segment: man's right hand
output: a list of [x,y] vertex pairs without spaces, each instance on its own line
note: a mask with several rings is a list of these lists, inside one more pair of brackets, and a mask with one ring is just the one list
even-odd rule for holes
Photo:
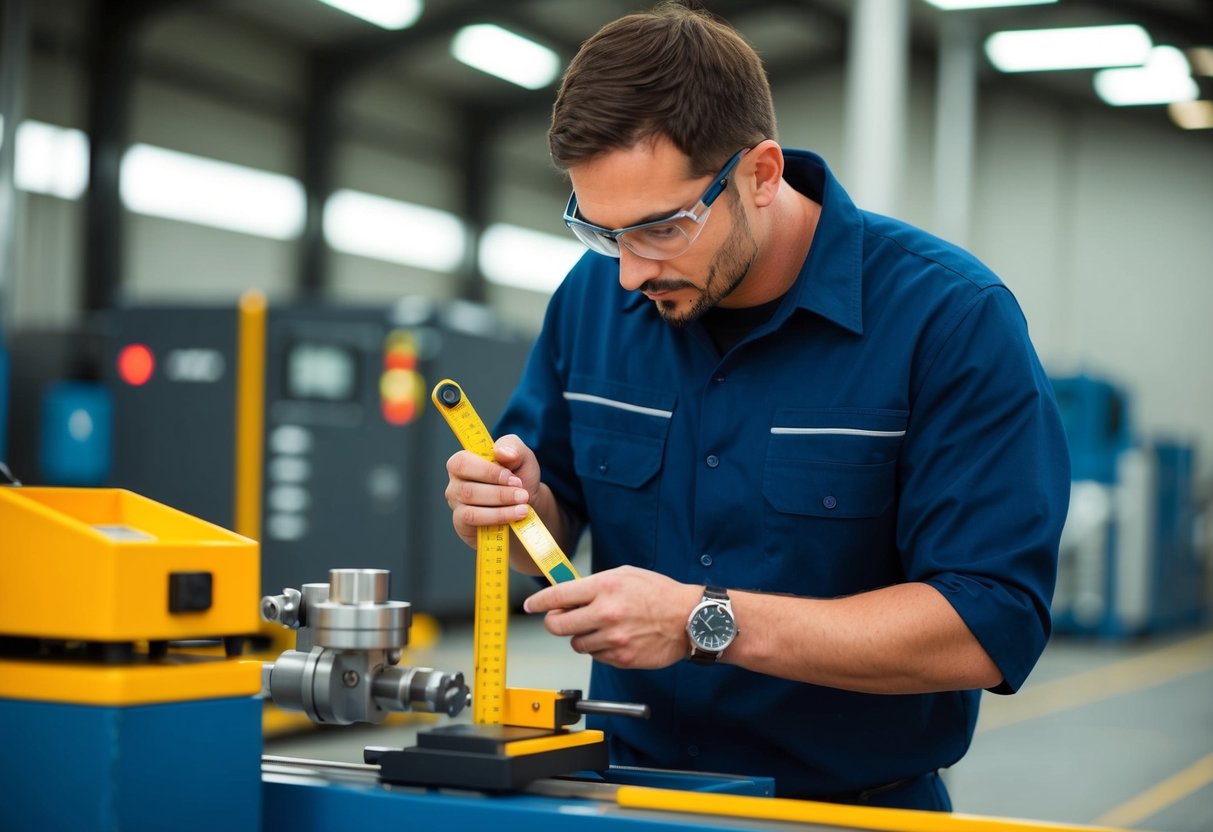
[[447,460],[449,481],[444,495],[452,511],[452,521],[457,534],[470,547],[475,548],[478,526],[506,524],[527,516],[527,506],[540,491],[540,469],[534,453],[515,435],[510,434],[497,440],[494,446],[495,461],[489,461],[469,451],[461,450]]

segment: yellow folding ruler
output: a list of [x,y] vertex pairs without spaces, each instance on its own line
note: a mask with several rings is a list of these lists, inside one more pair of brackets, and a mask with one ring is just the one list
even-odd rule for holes
[[[508,614],[509,537],[505,524],[478,528],[474,632],[475,655],[473,721],[478,724],[499,724],[503,722],[506,706],[505,660]],[[493,438],[459,385],[447,378],[435,386],[431,398],[463,448],[493,461]],[[551,583],[555,584],[580,577],[533,508],[529,508],[526,517],[509,524],[532,559]]]

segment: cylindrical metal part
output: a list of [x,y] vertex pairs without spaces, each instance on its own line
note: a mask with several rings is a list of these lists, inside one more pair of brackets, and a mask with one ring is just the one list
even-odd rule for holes
[[390,601],[379,604],[342,604],[329,601],[308,606],[309,623],[315,634],[314,645],[342,650],[389,650],[407,645],[409,628],[411,623],[411,605],[406,602]]
[[384,668],[373,682],[371,692],[376,702],[384,709],[395,711],[412,710],[441,713],[454,717],[466,706],[469,692],[461,673],[450,674],[425,667],[405,667],[395,666]]
[[310,689],[311,679],[307,677],[306,669],[309,662],[309,654],[296,651],[286,651],[280,655],[274,663],[265,665],[269,670],[267,685],[263,669],[263,692],[267,693],[274,703],[282,708],[290,710],[309,710],[304,701],[305,688]]
[[596,700],[580,699],[573,706],[577,712],[585,714],[595,714],[646,719],[650,718],[650,707],[645,704],[628,703]]
[[[329,600],[330,594],[330,585],[326,583],[308,583],[302,585],[300,589],[303,601],[302,607],[306,616],[306,609],[311,605],[321,603]],[[308,622],[305,617],[302,623],[307,624]]]
[[308,653],[285,651],[269,668],[268,692],[273,702],[284,709],[304,711],[313,722],[342,725],[357,722],[381,723],[387,712],[376,704],[370,694],[370,687],[362,682],[370,673],[370,655],[362,652],[345,653],[316,647]]
[[388,601],[390,571],[381,569],[332,569],[330,573],[330,590],[329,597],[333,602],[343,604],[381,604]]

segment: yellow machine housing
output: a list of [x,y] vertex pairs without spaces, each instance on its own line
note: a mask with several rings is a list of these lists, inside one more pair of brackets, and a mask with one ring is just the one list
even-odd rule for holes
[[[258,630],[259,552],[256,542],[126,490],[25,487],[0,487],[0,608],[0,635],[100,642],[131,642],[145,640],[174,640],[254,633]],[[209,604],[202,610],[205,594],[206,574],[210,574]],[[170,609],[170,600],[176,601],[177,611]]]

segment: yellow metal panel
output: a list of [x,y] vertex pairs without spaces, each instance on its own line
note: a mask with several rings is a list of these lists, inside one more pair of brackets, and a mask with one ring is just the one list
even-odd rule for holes
[[236,437],[235,528],[242,534],[259,541],[261,534],[261,506],[265,397],[266,329],[267,307],[265,296],[257,291],[249,291],[240,296],[239,313]]
[[[0,635],[92,641],[165,640],[250,633],[258,630],[259,558],[256,542],[133,493],[119,489],[96,489],[15,487],[0,489],[0,602]],[[169,573],[203,571],[212,573],[212,604],[209,610],[174,614],[168,610]]]
[[154,663],[117,666],[43,660],[0,660],[0,698],[106,706],[125,706],[257,695],[261,686],[261,663],[241,660],[215,660],[198,657],[171,655]]
[[623,786],[616,792],[616,801],[622,807],[822,825],[848,829],[873,830],[877,832],[1079,832],[1116,832],[1110,828],[915,810],[847,806],[823,802],[730,795],[630,786]]
[[526,740],[519,740],[505,744],[504,751],[505,756],[512,757],[542,753],[567,748],[588,745],[605,741],[603,731],[593,730],[585,730]]

